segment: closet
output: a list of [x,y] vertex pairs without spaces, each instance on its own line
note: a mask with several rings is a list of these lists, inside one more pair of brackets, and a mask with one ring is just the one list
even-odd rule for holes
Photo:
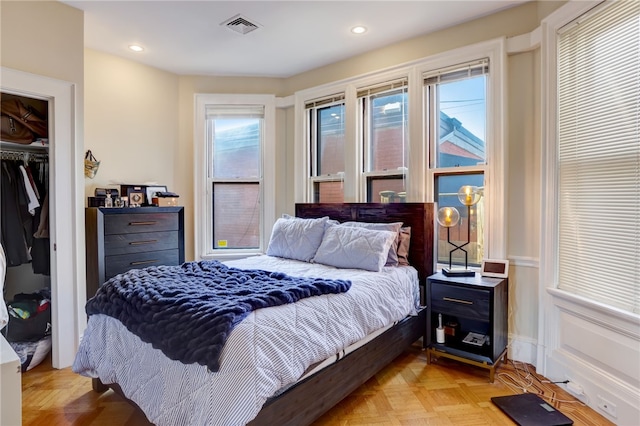
[[[16,309],[10,310],[10,321],[3,333],[20,358],[24,369],[33,367],[46,357],[51,348],[51,260],[49,230],[49,139],[35,134],[32,143],[17,143],[5,140],[0,141],[0,239],[6,260],[6,274],[1,303],[16,301],[13,305]],[[42,119],[47,120],[49,101],[5,93],[1,94],[1,101],[16,100]],[[25,294],[38,295],[39,303],[33,312],[26,312],[27,302],[21,302]],[[37,337],[41,331],[43,336]]]

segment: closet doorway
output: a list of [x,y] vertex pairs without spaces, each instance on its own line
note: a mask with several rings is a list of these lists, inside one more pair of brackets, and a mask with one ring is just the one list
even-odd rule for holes
[[86,299],[85,284],[84,209],[83,149],[81,139],[77,137],[76,112],[76,86],[71,83],[1,67],[0,72],[0,92],[9,94],[46,101],[48,105],[49,133],[49,148],[48,152],[49,172],[49,211],[50,265],[52,324],[52,363],[54,368],[64,368],[72,365],[81,334],[86,326],[86,316],[84,312],[84,306]]

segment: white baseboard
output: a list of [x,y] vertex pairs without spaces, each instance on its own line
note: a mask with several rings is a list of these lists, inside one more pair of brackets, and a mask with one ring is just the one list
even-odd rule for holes
[[[613,375],[592,365],[586,360],[565,352],[556,352],[553,356],[548,358],[546,363],[548,378],[552,380],[569,380],[582,390],[582,395],[574,395],[580,400],[612,422],[618,425],[640,425],[640,389],[622,381]],[[604,406],[609,407],[607,411]]]
[[536,340],[523,336],[509,335],[509,339],[508,358],[513,360],[530,364],[536,366],[537,342]]

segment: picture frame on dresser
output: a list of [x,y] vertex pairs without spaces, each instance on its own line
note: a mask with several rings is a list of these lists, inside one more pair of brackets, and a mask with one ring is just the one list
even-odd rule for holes
[[158,192],[167,192],[167,186],[157,185],[155,186],[148,186],[145,188],[146,196],[146,204],[149,205],[153,205],[152,199],[156,196],[154,195]]

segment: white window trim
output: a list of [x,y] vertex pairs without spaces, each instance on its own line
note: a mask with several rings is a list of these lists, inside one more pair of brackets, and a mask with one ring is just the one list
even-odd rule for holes
[[[195,94],[194,164],[194,223],[196,232],[194,232],[194,251],[196,260],[207,259],[225,259],[245,257],[249,254],[265,253],[275,219],[276,206],[275,201],[275,173],[276,155],[275,118],[276,99],[273,95],[233,94]],[[211,189],[208,184],[207,175],[207,165],[208,159],[206,143],[206,105],[263,105],[265,109],[264,116],[264,144],[261,148],[262,189],[261,194],[261,223],[260,248],[249,250],[236,249],[232,250],[213,250],[208,247],[208,243],[211,239],[211,227],[208,222],[209,216],[208,207],[211,196]]]
[[[485,204],[486,218],[484,239],[485,243],[484,254],[485,258],[506,259],[506,228],[507,216],[506,207],[507,177],[506,120],[505,116],[506,106],[506,41],[504,37],[447,52],[429,58],[418,70],[421,75],[430,71],[446,68],[458,64],[467,63],[477,59],[489,58],[489,81],[487,95],[487,125],[486,140],[491,142],[487,144],[486,157],[486,165],[456,168],[455,172],[464,173],[483,172],[485,181]],[[452,171],[448,168],[429,168],[427,174],[427,200],[433,201],[435,195],[433,186],[434,176]]]
[[545,374],[547,370],[547,361],[550,351],[557,346],[558,331],[554,329],[553,318],[555,314],[553,299],[548,290],[557,288],[557,271],[556,262],[558,251],[557,240],[558,224],[557,215],[558,203],[556,190],[558,182],[557,157],[557,136],[558,128],[557,117],[558,113],[557,100],[557,30],[599,3],[597,0],[592,2],[570,2],[543,20],[541,26],[541,135],[543,136],[541,154],[541,178],[540,247],[539,301],[538,330],[537,370]]
[[487,220],[485,224],[485,257],[506,259],[506,217],[507,165],[505,112],[506,108],[506,39],[498,38],[435,55],[395,67],[297,92],[295,96],[295,136],[296,140],[295,163],[295,202],[310,202],[312,195],[309,186],[309,170],[310,148],[306,142],[304,105],[305,101],[341,92],[345,92],[345,180],[344,184],[345,202],[364,202],[366,194],[361,160],[362,152],[361,135],[356,134],[358,106],[356,95],[358,87],[363,87],[404,77],[409,79],[409,157],[407,179],[407,201],[433,201],[432,171],[428,169],[423,121],[424,107],[422,73],[481,58],[490,58],[490,83],[487,98],[488,121],[486,138],[491,141],[487,150],[487,165],[484,169],[485,177],[485,192],[488,200],[485,205]]

